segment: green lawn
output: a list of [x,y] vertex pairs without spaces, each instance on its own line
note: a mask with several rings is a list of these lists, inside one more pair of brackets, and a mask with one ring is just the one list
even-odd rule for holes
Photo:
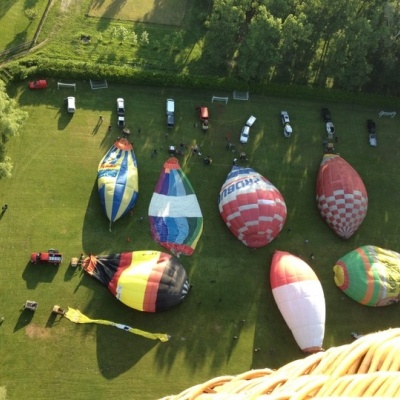
[[[123,3],[123,7],[116,10],[112,8],[121,3],[108,1],[100,2],[88,0],[55,2],[51,8],[39,37],[39,43],[45,42],[45,46],[39,46],[35,54],[41,57],[60,60],[84,60],[101,64],[109,64],[140,67],[151,70],[175,72],[188,71],[202,75],[206,74],[204,67],[207,60],[202,59],[201,54],[202,42],[204,34],[204,19],[207,14],[207,6],[191,0],[172,0],[154,3],[146,0],[135,2],[135,8],[130,1]],[[120,15],[124,10],[142,14],[142,17],[124,17]],[[144,32],[148,34],[148,43],[144,43],[141,39]],[[89,36],[91,41],[82,41],[81,36]],[[151,13],[146,14],[145,9],[153,6]],[[99,14],[93,15],[93,9],[99,10]],[[170,3],[174,3],[174,7],[169,7]]]
[[[77,82],[77,92],[66,89],[58,90],[52,81],[48,90],[41,92],[29,92],[25,84],[11,88],[10,93],[30,115],[19,136],[8,142],[8,151],[14,163],[13,178],[0,181],[0,204],[8,203],[9,208],[0,221],[0,252],[1,266],[0,293],[0,315],[6,318],[0,328],[0,398],[9,399],[156,399],[220,375],[241,373],[252,368],[277,367],[303,356],[278,311],[269,288],[269,266],[274,249],[286,250],[301,257],[313,267],[322,282],[327,304],[325,348],[349,343],[351,331],[365,333],[397,325],[398,305],[377,309],[361,306],[345,296],[334,286],[332,268],[336,260],[360,245],[371,244],[398,251],[400,180],[397,169],[400,146],[397,118],[378,118],[379,108],[369,109],[350,104],[322,104],[290,99],[251,96],[248,102],[230,100],[227,106],[211,102],[211,96],[230,94],[139,87],[119,86],[109,83],[109,89],[92,91],[88,82]],[[148,249],[163,250],[152,241],[147,222],[139,223],[140,216],[146,216],[153,189],[167,155],[167,145],[183,143],[200,145],[203,152],[214,159],[212,166],[204,166],[201,157],[185,155],[180,161],[198,196],[204,217],[204,231],[194,255],[181,258],[194,286],[182,305],[161,314],[144,314],[128,308],[114,299],[107,289],[90,277],[68,267],[69,260],[82,252],[95,254]],[[220,218],[217,205],[219,191],[231,167],[234,155],[225,148],[227,132],[240,150],[247,152],[251,166],[271,181],[281,192],[286,200],[288,215],[284,230],[269,246],[256,250],[247,249],[231,234]],[[322,155],[323,124],[319,112],[321,105],[329,106],[339,136],[338,151],[361,174],[369,194],[369,213],[356,235],[347,241],[339,239],[320,217],[315,204],[315,182]],[[96,177],[98,163],[117,136],[115,101],[118,96],[125,97],[128,125],[131,129],[139,166],[140,196],[132,214],[116,222],[111,233],[98,199]],[[168,343],[159,343],[106,326],[73,324],[67,320],[52,320],[50,311],[54,305],[77,308],[92,318],[107,319],[149,331],[169,333],[172,337]],[[28,264],[30,253],[56,247],[63,253],[65,260],[61,267]],[[197,104],[210,108],[210,131],[205,135],[195,125]],[[168,96],[176,100],[176,124],[166,139],[165,100]],[[240,129],[251,113],[257,117],[248,145],[241,147],[238,143]],[[283,137],[278,113],[283,109],[289,111],[294,131],[290,140]],[[377,122],[378,148],[367,145],[366,118],[374,118]],[[63,99],[68,95],[76,95],[78,111],[71,117],[65,113]],[[34,315],[19,310],[26,299],[39,301],[39,307]],[[154,147],[160,150],[157,159],[149,156]],[[103,124],[95,130],[100,114],[105,118]]]
[[[1,27],[0,44],[0,52],[29,41],[32,40],[40,21],[42,15],[48,2],[47,0],[38,0],[34,1],[30,0],[26,1],[18,0],[2,0],[0,3],[0,23]],[[31,20],[28,18],[26,12],[27,10],[31,10],[35,16],[37,17]]]
[[187,0],[166,0],[162,1],[150,0],[143,0],[132,2],[128,2],[124,0],[105,0],[105,1],[91,0],[89,15],[93,17],[100,17],[111,18],[119,20],[127,20],[131,21],[153,23],[171,25],[181,25],[182,22],[185,15]]

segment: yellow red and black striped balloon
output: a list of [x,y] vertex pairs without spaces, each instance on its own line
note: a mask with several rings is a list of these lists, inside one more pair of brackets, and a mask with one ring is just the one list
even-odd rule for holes
[[178,258],[163,252],[147,250],[143,251],[126,252],[107,255],[91,255],[84,260],[82,266],[86,272],[104,284],[116,298],[126,305],[137,310],[147,312],[156,312],[166,310],[180,303],[188,293],[190,286],[186,271]]

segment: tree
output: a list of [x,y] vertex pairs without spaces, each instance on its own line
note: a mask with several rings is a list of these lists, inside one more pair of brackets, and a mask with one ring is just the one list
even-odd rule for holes
[[10,98],[6,92],[5,83],[0,79],[0,130],[1,134],[0,147],[0,178],[11,176],[12,165],[11,160],[6,154],[6,150],[5,145],[11,136],[12,137],[17,135],[19,130],[28,116],[26,112],[20,109],[16,101]]
[[117,25],[119,26],[114,26],[110,31],[110,37],[113,38],[117,38],[121,44],[129,35],[129,31],[123,26],[121,26]]
[[236,62],[237,66],[237,72],[238,76],[248,82],[259,80],[257,81],[269,80],[272,68],[278,63],[280,59],[279,44],[281,36],[281,20],[272,16],[265,6],[260,6],[251,20],[248,31],[239,48]]
[[400,6],[399,2],[394,0],[386,3],[380,8],[380,12],[375,14],[371,12],[369,16],[373,24],[374,36],[374,41],[377,46],[374,51],[370,51],[368,55],[368,59],[372,66],[372,71],[370,75],[370,80],[363,88],[367,90],[384,92],[385,94],[400,95],[400,26],[398,22],[400,19]]
[[312,33],[313,27],[307,19],[306,15],[302,12],[296,15],[290,13],[282,23],[281,36],[281,41],[279,46],[279,50],[281,55],[281,60],[275,69],[275,75],[274,79],[288,83],[307,83],[309,80],[309,69],[310,63],[315,55],[315,45],[310,39]]
[[206,24],[208,31],[205,37],[203,48],[203,55],[207,60],[209,65],[216,69],[218,69],[225,73],[229,68],[230,64],[234,57],[236,51],[243,35],[246,20],[245,9],[241,1],[235,0],[216,0],[210,17]]
[[330,49],[329,55],[326,61],[325,72],[327,76],[334,77],[334,86],[340,88],[345,88],[349,90],[360,90],[362,86],[368,82],[372,67],[367,58],[368,53],[371,48],[373,51],[376,46],[374,39],[374,33],[368,21],[364,18],[349,20],[349,25],[346,30],[337,32],[332,41],[333,44]]

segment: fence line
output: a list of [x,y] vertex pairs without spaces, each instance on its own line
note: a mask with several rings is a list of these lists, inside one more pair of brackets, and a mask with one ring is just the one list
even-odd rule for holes
[[42,16],[33,38],[31,41],[28,41],[12,47],[0,53],[0,60],[5,61],[19,54],[29,51],[32,47],[36,45],[37,40],[40,34],[42,28],[46,19],[51,6],[54,0],[48,0],[46,8]]
[[0,59],[2,60],[6,60],[9,56],[21,53],[30,49],[34,43],[33,39],[32,41],[25,42],[20,44],[16,46],[11,47],[8,49],[2,52],[0,52]]

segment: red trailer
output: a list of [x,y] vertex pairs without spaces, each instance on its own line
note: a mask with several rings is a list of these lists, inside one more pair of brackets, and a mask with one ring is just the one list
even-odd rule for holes
[[63,258],[61,254],[57,250],[51,249],[47,251],[49,252],[36,252],[31,254],[31,263],[37,264],[38,263],[47,263],[57,265],[61,264]]
[[196,108],[199,113],[199,120],[203,122],[207,120],[208,122],[209,117],[208,108],[206,107],[198,107]]
[[201,122],[201,126],[203,131],[207,131],[209,127],[209,115],[208,108],[206,107],[197,106],[196,109],[197,110],[199,114],[199,118]]

